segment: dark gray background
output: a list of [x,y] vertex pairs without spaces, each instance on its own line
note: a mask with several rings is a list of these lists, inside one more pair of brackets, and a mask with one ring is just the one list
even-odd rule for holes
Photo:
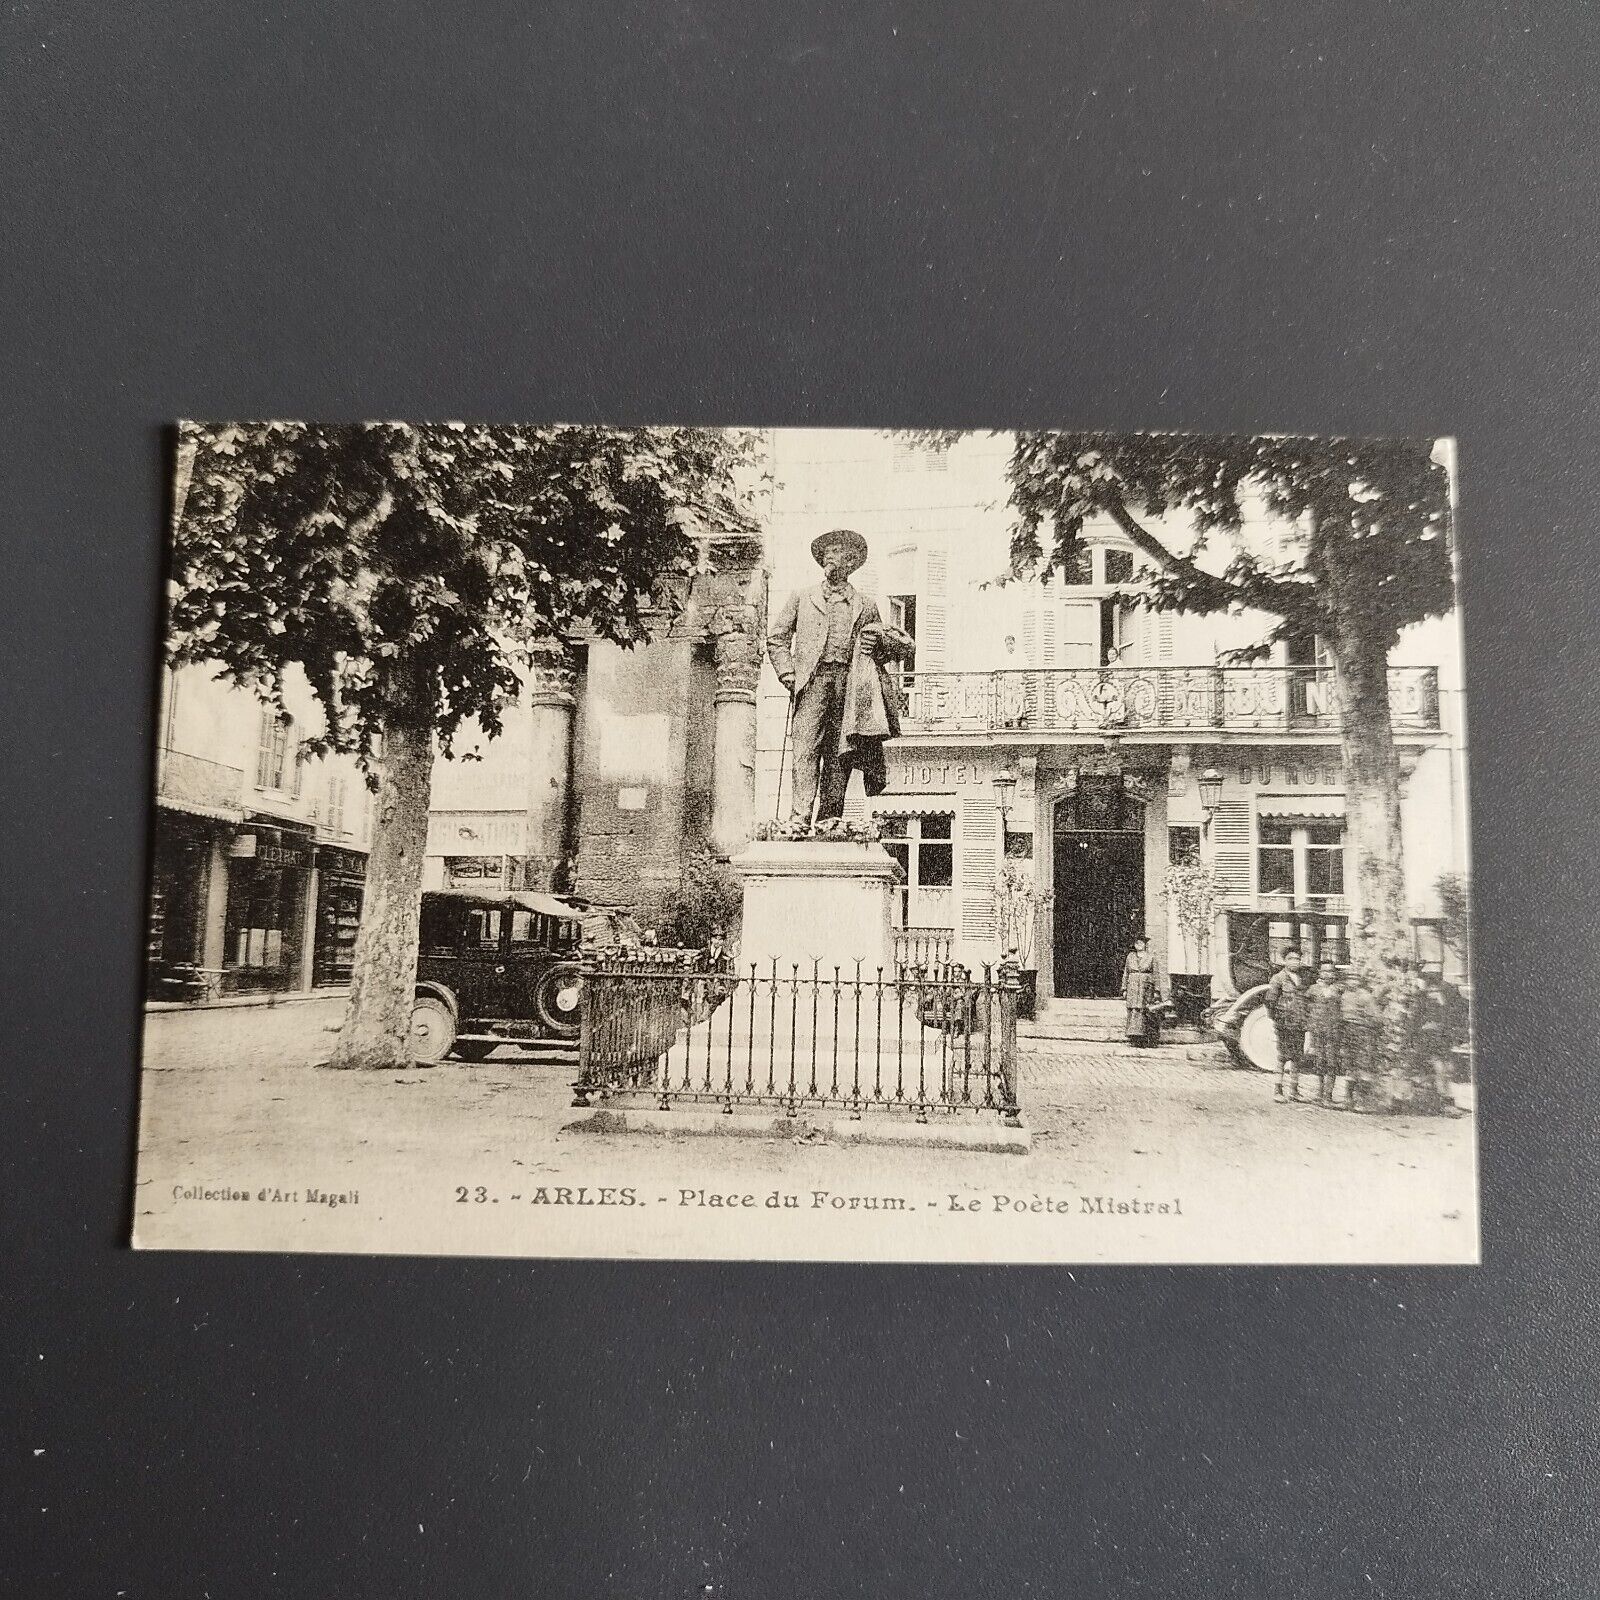
[[[6,751],[2,1225],[11,1241],[1,1384],[6,1586],[19,1596],[245,1596],[1588,1596],[1596,1586],[1594,1301],[1596,633],[1596,11],[1578,3],[914,3],[717,0],[219,5],[183,0],[11,0],[0,23],[0,217],[7,704],[22,715]],[[957,1270],[149,1256],[124,1251],[135,1098],[143,859],[166,421],[180,414],[1197,427],[1460,434],[1464,470],[1487,1266],[1479,1271]]]

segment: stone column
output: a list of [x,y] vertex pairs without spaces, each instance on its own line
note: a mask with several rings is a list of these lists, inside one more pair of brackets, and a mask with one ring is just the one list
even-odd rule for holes
[[[305,890],[301,919],[301,943],[296,985],[300,991],[310,991],[314,986],[317,916],[321,877],[320,869],[314,865],[304,873]],[[313,849],[313,863],[317,860]]]
[[202,908],[201,966],[213,972],[220,970],[225,964],[226,948],[225,942],[229,868],[228,844],[233,836],[230,829],[227,833],[217,832],[211,837]]
[[716,683],[714,705],[711,840],[714,853],[730,858],[750,842],[754,830],[757,685],[761,660],[758,643],[743,629],[723,633],[715,639]]
[[1165,772],[1157,770],[1123,773],[1125,790],[1144,805],[1144,844],[1145,932],[1164,983],[1170,985],[1173,953],[1169,948],[1169,908],[1166,878],[1169,858],[1167,778]]
[[572,726],[576,702],[577,665],[571,647],[561,641],[546,641],[537,648],[530,670],[529,783],[526,851],[537,861],[538,888],[552,890],[566,852],[570,786]]

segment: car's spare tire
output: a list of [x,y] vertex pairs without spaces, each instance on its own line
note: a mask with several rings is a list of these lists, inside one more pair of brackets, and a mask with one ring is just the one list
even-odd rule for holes
[[442,999],[431,995],[422,995],[415,1000],[411,1019],[410,1042],[413,1058],[420,1064],[431,1065],[444,1058],[454,1043],[456,1031],[454,1015]]
[[1276,1031],[1263,1002],[1251,1008],[1241,1017],[1237,1031],[1239,1054],[1249,1065],[1259,1071],[1274,1073],[1278,1070],[1279,1062]]
[[580,1030],[581,1008],[581,969],[577,963],[561,963],[546,970],[539,978],[534,991],[534,1010],[538,1021],[546,1034],[553,1037],[576,1038]]

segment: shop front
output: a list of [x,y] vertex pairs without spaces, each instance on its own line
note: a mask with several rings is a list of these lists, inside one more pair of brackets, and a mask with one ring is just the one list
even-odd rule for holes
[[315,851],[317,905],[314,937],[312,981],[315,987],[345,986],[350,982],[354,948],[359,925],[364,893],[366,858],[362,853],[320,844]]
[[215,840],[220,831],[228,831],[217,821],[160,805],[157,810],[152,842],[152,860],[147,952],[150,999],[188,999],[202,991],[207,964],[206,918]]
[[228,850],[228,886],[223,945],[223,992],[252,993],[297,989],[303,979],[308,895],[314,860],[311,830],[284,823],[251,820],[239,827]]

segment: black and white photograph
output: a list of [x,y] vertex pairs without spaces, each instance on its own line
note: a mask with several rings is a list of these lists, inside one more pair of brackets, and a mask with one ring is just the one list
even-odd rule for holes
[[1070,5],[616,0],[14,2],[0,10],[0,494],[9,740],[4,772],[0,1594],[56,1600],[1595,1600],[1600,1472],[1600,848],[1600,450],[1600,6],[1557,0]]
[[142,1248],[973,1262],[1462,1263],[1478,1259],[1467,786],[1453,441],[1081,431],[185,422],[173,432],[172,542],[157,738],[134,1242]]

